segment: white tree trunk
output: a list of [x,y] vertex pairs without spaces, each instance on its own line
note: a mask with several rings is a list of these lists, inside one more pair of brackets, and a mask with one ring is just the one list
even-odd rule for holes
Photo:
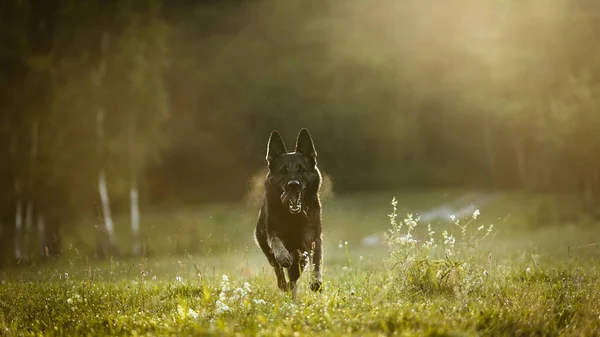
[[15,226],[16,230],[15,235],[15,258],[19,261],[22,257],[22,229],[23,225],[22,210],[22,204],[21,200],[17,200],[16,206],[15,221]]
[[38,118],[35,118],[31,126],[31,145],[29,173],[28,180],[28,184],[26,188],[26,199],[27,199],[25,211],[24,232],[22,243],[22,250],[21,255],[27,260],[30,255],[30,243],[31,231],[33,226],[34,204],[32,197],[34,193],[34,188],[36,164],[38,149],[38,143],[39,123]]
[[141,253],[141,250],[140,233],[139,234],[140,226],[139,198],[139,196],[136,182],[134,181],[130,189],[131,211],[131,227],[133,239],[133,255],[138,257]]
[[29,255],[30,240],[30,236],[33,220],[33,216],[34,206],[32,202],[28,202],[25,211],[25,218],[24,225],[25,229],[23,243],[23,249],[22,253],[26,260]]
[[45,257],[49,254],[46,250],[45,233],[45,223],[44,219],[42,215],[38,215],[37,224],[37,228],[39,240],[40,248],[40,255]]
[[110,203],[108,191],[107,187],[106,176],[103,168],[99,173],[99,191],[101,199],[104,221],[105,229],[108,236],[109,242],[112,247],[110,248],[116,248],[116,236],[110,208]]
[[106,175],[104,167],[104,128],[103,124],[104,120],[104,112],[102,108],[99,108],[97,112],[97,136],[98,154],[100,161],[100,167],[98,177],[98,184],[101,200],[105,231],[109,241],[113,253],[117,250],[116,237],[110,206],[110,200],[107,185]]

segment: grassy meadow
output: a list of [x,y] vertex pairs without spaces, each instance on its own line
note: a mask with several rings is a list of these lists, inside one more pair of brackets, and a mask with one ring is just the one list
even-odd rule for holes
[[[63,258],[56,262],[27,266],[18,266],[0,271],[0,335],[12,336],[65,335],[225,335],[298,336],[313,335],[336,336],[474,336],[479,335],[534,336],[600,336],[600,247],[600,227],[596,222],[577,216],[577,210],[568,210],[557,225],[547,220],[546,201],[541,197],[517,193],[465,195],[464,191],[445,191],[393,192],[333,197],[324,201],[324,292],[312,293],[308,288],[308,274],[301,277],[297,302],[276,288],[274,273],[252,239],[257,210],[253,205],[218,205],[143,212],[143,233],[148,255],[141,259],[128,258],[128,217],[115,219],[124,258],[99,260],[92,257],[95,243],[94,222],[65,233]],[[453,219],[443,216],[424,223],[404,218],[407,213],[425,216],[444,205],[447,212],[464,208],[471,200],[478,211]],[[394,195],[397,201],[395,209],[390,203]]]

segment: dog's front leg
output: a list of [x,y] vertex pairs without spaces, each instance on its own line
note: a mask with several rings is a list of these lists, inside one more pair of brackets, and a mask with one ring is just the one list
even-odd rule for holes
[[311,276],[312,277],[310,287],[312,291],[319,291],[319,292],[323,290],[322,277],[321,269],[323,256],[322,253],[322,239],[320,235],[315,238],[313,242],[313,251],[312,256],[313,272]]
[[270,239],[270,246],[277,261],[281,266],[285,268],[289,268],[292,264],[292,257],[288,251],[283,244],[283,242],[276,236],[272,236]]

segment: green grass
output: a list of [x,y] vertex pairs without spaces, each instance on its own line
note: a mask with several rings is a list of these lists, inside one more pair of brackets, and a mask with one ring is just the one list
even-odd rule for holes
[[[98,261],[85,255],[88,242],[93,242],[93,230],[72,232],[66,238],[65,258],[56,262],[0,271],[0,335],[262,335],[266,336],[341,335],[364,336],[397,335],[403,336],[544,335],[600,336],[600,278],[598,241],[600,228],[592,223],[543,226],[531,223],[530,216],[538,202],[534,196],[506,195],[481,208],[482,215],[469,226],[474,232],[479,225],[494,224],[495,235],[474,249],[473,273],[459,272],[453,280],[442,284],[434,277],[416,278],[414,272],[430,272],[427,267],[390,260],[386,247],[362,247],[359,240],[365,235],[389,229],[390,193],[338,198],[328,201],[325,210],[325,291],[316,295],[308,289],[308,275],[301,277],[298,301],[276,289],[273,272],[251,240],[256,210],[249,207],[218,205],[196,209],[146,215],[146,241],[151,237],[155,254],[147,258]],[[461,193],[448,191],[398,194],[400,215],[454,200]],[[433,223],[432,227],[438,235],[445,229],[452,233],[458,233],[454,224]],[[426,239],[426,226],[419,224],[414,233],[418,240]],[[123,229],[125,221],[117,220]],[[223,274],[229,277],[223,285]]]

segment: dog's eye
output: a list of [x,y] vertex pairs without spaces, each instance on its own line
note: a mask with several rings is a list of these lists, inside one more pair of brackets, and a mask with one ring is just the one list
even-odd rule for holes
[[287,169],[288,168],[284,167],[280,169],[280,173],[287,173]]
[[305,172],[306,172],[305,168],[303,167],[299,167],[298,170],[298,172],[302,172],[300,173]]

